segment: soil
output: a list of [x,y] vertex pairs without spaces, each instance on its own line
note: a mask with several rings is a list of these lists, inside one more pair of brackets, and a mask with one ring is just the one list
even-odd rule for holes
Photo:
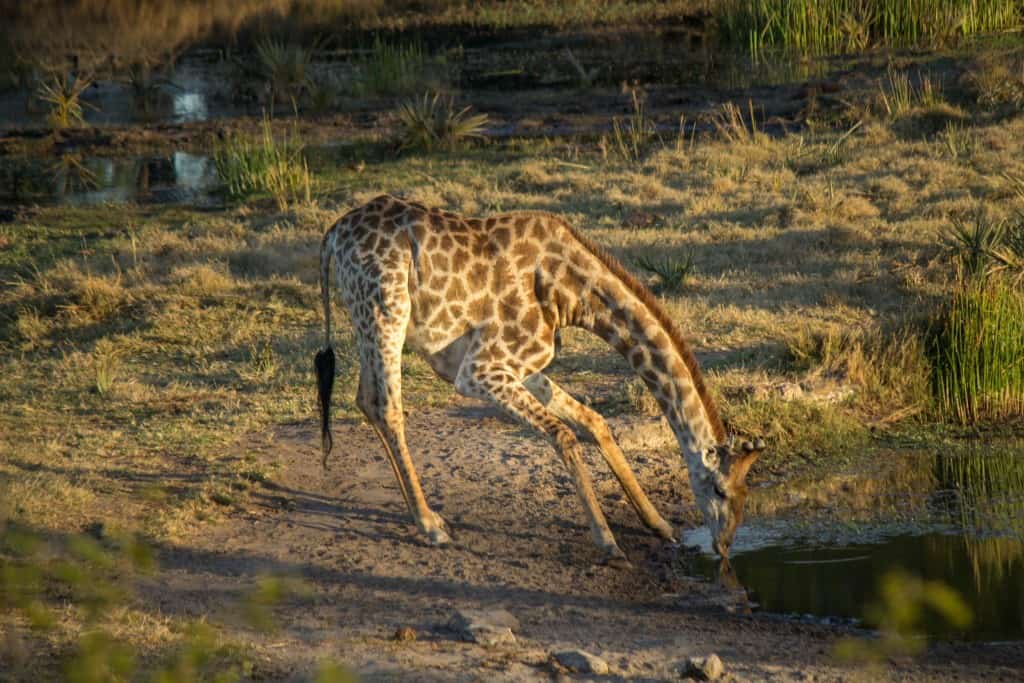
[[[918,658],[891,658],[878,670],[837,663],[830,653],[838,638],[867,635],[844,626],[799,621],[742,609],[734,591],[683,575],[673,560],[675,552],[643,528],[592,446],[587,449],[597,491],[614,530],[633,567],[624,570],[599,565],[568,476],[552,449],[544,441],[488,408],[459,399],[444,407],[413,410],[407,417],[408,438],[429,503],[448,520],[455,542],[446,548],[429,548],[411,523],[377,439],[368,425],[354,419],[334,424],[335,449],[328,472],[321,468],[315,423],[295,424],[254,439],[242,449],[276,470],[271,480],[253,488],[222,517],[161,551],[162,572],[144,590],[143,600],[153,600],[165,614],[198,617],[215,613],[239,620],[237,604],[266,575],[299,578],[310,590],[287,597],[274,608],[278,629],[265,635],[242,629],[257,654],[253,674],[256,679],[307,680],[319,660],[346,662],[364,680],[468,681],[477,680],[543,680],[571,675],[550,662],[551,653],[578,647],[606,659],[611,671],[599,680],[673,680],[686,657],[717,653],[725,663],[726,680],[1018,680],[1024,664],[1024,643],[1000,644],[934,643]],[[628,453],[642,484],[658,508],[678,525],[689,528],[699,523],[685,478],[674,455],[666,452]],[[516,644],[490,647],[464,642],[447,624],[457,609],[507,610],[519,620]]]

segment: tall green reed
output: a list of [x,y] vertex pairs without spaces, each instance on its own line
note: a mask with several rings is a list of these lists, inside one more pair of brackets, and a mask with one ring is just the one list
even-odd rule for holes
[[1019,2],[1015,0],[726,0],[717,6],[720,36],[724,42],[745,48],[756,58],[775,50],[804,55],[820,55],[859,51],[871,46],[893,47],[934,43],[947,44],[964,36],[1019,27],[1022,21]]
[[285,210],[292,204],[311,201],[312,179],[304,154],[304,146],[297,131],[275,140],[269,119],[264,119],[260,135],[256,137],[234,134],[229,136],[215,149],[214,160],[217,173],[229,197],[237,199],[254,194],[266,193],[273,197],[279,210]]
[[998,421],[1016,418],[1024,413],[1024,292],[1006,277],[972,277],[963,275],[957,285],[947,310],[939,317],[931,344],[934,391],[940,412],[959,423],[969,424],[990,420]]

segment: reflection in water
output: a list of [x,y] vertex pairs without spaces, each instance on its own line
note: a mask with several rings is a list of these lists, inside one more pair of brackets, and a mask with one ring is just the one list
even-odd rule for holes
[[70,205],[82,205],[139,201],[144,202],[205,204],[212,201],[212,193],[218,183],[215,168],[210,158],[185,152],[175,152],[171,157],[132,157],[126,158],[86,157],[73,153],[64,154],[55,162],[20,159],[0,162],[0,200],[7,202],[48,202]]
[[962,537],[971,561],[973,574],[979,590],[1000,582],[1005,574],[1024,560],[1024,485],[1024,456],[1010,453],[1003,455],[976,448],[966,452],[950,456],[944,455],[937,456],[936,469],[939,480],[956,493],[948,512],[966,532]]
[[916,457],[918,467],[934,469],[935,482],[931,490],[919,492],[930,514],[925,533],[878,537],[865,532],[863,541],[828,544],[780,535],[778,528],[760,535],[755,527],[747,530],[755,542],[734,548],[732,560],[720,565],[706,553],[695,560],[697,570],[734,592],[737,586],[746,586],[754,604],[766,611],[864,619],[866,607],[878,600],[881,577],[898,568],[924,580],[940,581],[958,592],[974,613],[974,621],[967,632],[956,632],[936,615],[926,615],[921,626],[931,635],[977,640],[1024,639],[1024,443],[965,447],[956,452]]
[[206,120],[209,116],[207,105],[206,98],[203,94],[195,92],[187,92],[183,93],[176,93],[173,97],[172,101],[173,115],[172,120],[177,123],[200,121]]

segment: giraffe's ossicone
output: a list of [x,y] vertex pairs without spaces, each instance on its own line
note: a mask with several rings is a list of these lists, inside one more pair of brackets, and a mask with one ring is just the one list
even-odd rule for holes
[[542,373],[555,355],[557,330],[570,325],[591,331],[619,351],[652,392],[677,437],[695,496],[718,552],[725,557],[741,518],[747,493],[745,476],[765,445],[759,440],[735,450],[704,384],[694,356],[666,312],[650,292],[609,255],[556,216],[532,212],[471,219],[386,195],[348,212],[324,234],[320,254],[320,281],[325,317],[325,348],[316,355],[324,463],[330,450],[330,405],[335,359],[331,348],[329,288],[332,257],[342,298],[354,327],[361,364],[356,403],[379,435],[413,519],[434,545],[449,541],[444,521],[427,506],[405,440],[401,390],[401,351],[407,343],[463,395],[489,400],[549,438],[570,472],[596,542],[608,562],[625,562],[597,501],[574,429],[591,434],[643,522],[666,540],[675,539],[673,529],[650,504],[601,415],[578,402]]

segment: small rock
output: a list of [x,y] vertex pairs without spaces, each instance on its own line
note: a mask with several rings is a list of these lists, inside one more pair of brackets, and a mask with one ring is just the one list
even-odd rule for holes
[[519,622],[512,614],[504,610],[479,611],[475,610],[457,610],[449,622],[449,628],[459,634],[462,639],[468,642],[474,642],[488,647],[504,644],[514,644],[516,640],[512,629],[519,629]]
[[706,680],[711,681],[718,680],[724,673],[724,666],[721,660],[716,654],[712,653],[706,657],[691,657],[686,660],[681,672],[682,676],[699,680]]
[[410,627],[406,626],[404,627],[398,627],[392,637],[392,640],[400,642],[411,642],[416,640],[416,631]]
[[783,401],[792,401],[803,397],[804,391],[800,384],[793,382],[782,382],[774,386],[774,390],[780,397]]
[[600,658],[583,650],[569,650],[560,652],[553,653],[553,658],[559,665],[572,672],[599,675],[607,674],[609,669],[607,662]]

